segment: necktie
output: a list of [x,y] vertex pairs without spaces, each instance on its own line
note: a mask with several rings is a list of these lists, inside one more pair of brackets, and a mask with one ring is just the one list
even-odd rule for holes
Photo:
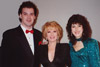
[[30,32],[31,33],[33,34],[34,31],[32,30],[26,30],[26,34]]

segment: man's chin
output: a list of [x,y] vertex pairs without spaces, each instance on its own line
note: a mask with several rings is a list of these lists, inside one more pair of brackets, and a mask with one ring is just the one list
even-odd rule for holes
[[27,25],[27,27],[32,27],[34,25]]

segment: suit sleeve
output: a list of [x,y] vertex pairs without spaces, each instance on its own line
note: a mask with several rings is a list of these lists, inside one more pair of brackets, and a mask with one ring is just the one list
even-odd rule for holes
[[10,53],[12,52],[10,46],[12,44],[11,41],[12,41],[10,35],[7,33],[5,33],[4,32],[2,41],[1,46],[1,54],[2,52],[1,56],[2,60],[1,58],[2,66],[6,67],[4,66],[6,65],[7,66],[8,65],[9,66],[7,62],[9,62],[10,58],[9,58],[11,54]]
[[70,52],[70,48],[68,44],[67,45],[67,66],[70,67],[71,67],[71,63]]

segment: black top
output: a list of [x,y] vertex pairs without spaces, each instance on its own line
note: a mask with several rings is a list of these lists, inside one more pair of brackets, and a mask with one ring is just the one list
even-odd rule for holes
[[70,53],[69,49],[70,51],[68,44],[62,44],[60,43],[56,45],[55,55],[53,61],[51,62],[49,61],[48,56],[48,45],[41,45],[39,48],[39,55],[40,63],[45,67],[65,67],[67,65],[69,67],[70,67],[71,62],[70,59]]

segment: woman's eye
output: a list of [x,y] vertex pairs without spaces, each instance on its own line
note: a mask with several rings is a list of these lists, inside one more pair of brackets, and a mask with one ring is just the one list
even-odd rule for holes
[[75,28],[75,26],[72,26],[72,28]]
[[56,32],[55,30],[54,32]]
[[79,25],[80,28],[82,25]]
[[46,32],[49,33],[50,33],[50,31]]

